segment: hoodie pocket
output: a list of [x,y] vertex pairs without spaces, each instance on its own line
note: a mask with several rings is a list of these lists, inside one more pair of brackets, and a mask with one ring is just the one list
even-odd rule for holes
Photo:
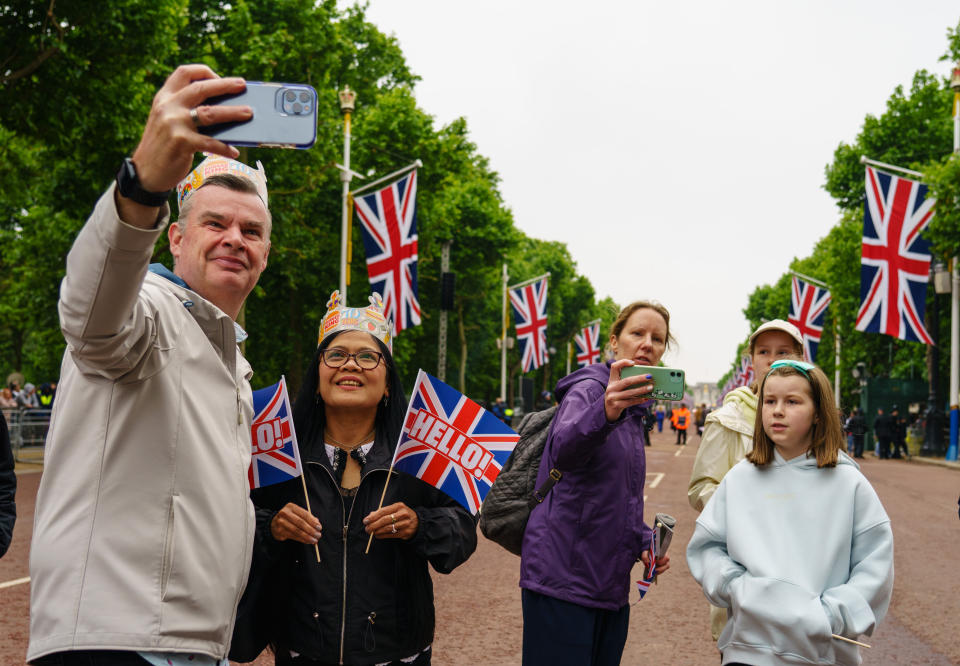
[[819,597],[798,585],[775,578],[756,577],[746,573],[731,582],[730,590],[732,618],[717,645],[722,652],[729,644],[757,647],[770,650],[777,655],[798,657],[809,662],[833,663],[835,659],[830,623]]

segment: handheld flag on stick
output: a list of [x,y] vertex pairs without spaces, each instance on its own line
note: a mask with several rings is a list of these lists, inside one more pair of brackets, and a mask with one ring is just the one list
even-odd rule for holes
[[858,331],[887,334],[905,340],[934,344],[924,325],[925,300],[931,259],[930,242],[920,235],[933,217],[934,200],[926,198],[927,186],[919,182],[888,174],[867,166],[861,269],[861,303],[855,326]]
[[[520,437],[497,417],[440,380],[420,370],[411,398],[391,468],[411,474],[442,491],[475,515]],[[380,501],[382,506],[386,490],[386,484]]]
[[[281,381],[274,385],[253,392],[254,417],[251,426],[252,454],[248,477],[251,490],[301,477],[307,510],[311,513],[293,421],[291,407],[284,376]],[[315,544],[316,560],[320,562],[319,551]]]
[[818,346],[820,342],[827,309],[831,300],[831,295],[828,289],[807,282],[793,275],[792,282],[791,300],[788,321],[799,329],[802,335],[804,355],[809,362],[815,363]]
[[645,569],[643,577],[637,584],[641,599],[645,596],[651,584],[656,582],[656,561],[665,555],[670,545],[676,524],[676,519],[664,513],[656,513],[653,537],[649,551],[649,568]]

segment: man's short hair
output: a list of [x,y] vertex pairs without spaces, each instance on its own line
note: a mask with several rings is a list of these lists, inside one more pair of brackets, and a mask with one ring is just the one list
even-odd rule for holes
[[[197,190],[210,186],[217,186],[236,191],[260,196],[256,186],[251,180],[229,173],[225,173],[212,176],[207,178]],[[193,204],[193,197],[188,197],[183,203],[177,220],[175,223],[179,225],[181,222],[185,225],[191,208]],[[268,221],[267,234],[268,239],[272,228],[272,216],[265,203],[267,210]]]

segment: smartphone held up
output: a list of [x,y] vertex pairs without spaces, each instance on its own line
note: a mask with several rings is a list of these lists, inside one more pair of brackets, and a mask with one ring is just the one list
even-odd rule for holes
[[685,374],[683,370],[665,367],[636,365],[622,368],[620,372],[621,379],[634,376],[643,376],[648,374],[652,376],[653,390],[649,395],[652,399],[679,401],[683,399],[685,387]]
[[253,112],[252,119],[242,122],[232,122],[200,127],[199,131],[234,146],[307,149],[315,143],[317,127],[317,93],[313,87],[303,84],[247,81],[245,91],[237,94],[214,97],[205,101],[204,105],[249,106]]

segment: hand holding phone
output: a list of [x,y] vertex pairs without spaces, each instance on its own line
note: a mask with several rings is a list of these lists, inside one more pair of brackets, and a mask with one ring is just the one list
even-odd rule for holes
[[305,84],[278,83],[247,81],[245,90],[241,93],[210,98],[204,102],[204,106],[249,106],[254,114],[248,121],[223,123],[198,127],[200,132],[234,146],[291,148],[304,149],[311,147],[316,139],[317,115],[317,94],[314,88]]
[[620,372],[621,379],[639,375],[652,375],[652,380],[654,385],[653,390],[649,395],[650,398],[674,401],[683,400],[685,385],[685,375],[683,370],[674,368],[636,365],[622,368]]

